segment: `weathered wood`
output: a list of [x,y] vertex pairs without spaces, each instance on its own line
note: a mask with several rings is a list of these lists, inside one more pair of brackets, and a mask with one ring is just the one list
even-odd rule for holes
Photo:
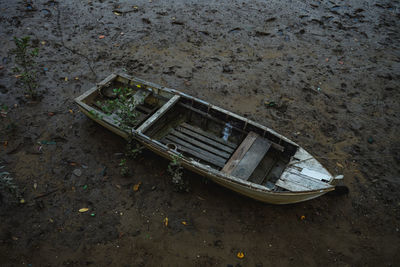
[[324,189],[332,187],[332,185],[325,183],[313,178],[306,175],[303,175],[298,173],[287,171],[280,178],[276,183],[276,185],[291,191],[304,191]]
[[233,171],[230,174],[236,177],[247,180],[256,168],[267,152],[272,144],[268,140],[258,136],[250,148]]
[[271,155],[268,155],[270,156],[264,158],[259,164],[250,177],[249,180],[250,181],[257,184],[262,184],[271,171],[277,161],[275,157]]
[[186,134],[203,142],[208,144],[209,145],[213,146],[230,154],[233,153],[234,149],[232,149],[232,148],[217,142],[204,136],[192,131],[182,127],[177,127],[176,130],[178,131]]
[[177,103],[180,97],[181,96],[176,95],[173,97],[166,103],[156,112],[147,120],[136,130],[139,132],[144,132],[152,125],[163,115]]
[[132,97],[133,97],[133,106],[136,106],[140,104],[143,104],[145,99],[152,93],[149,91],[138,90]]
[[222,171],[223,172],[227,174],[231,174],[231,173],[240,162],[246,153],[254,143],[258,136],[255,132],[250,132],[246,137],[223,168]]
[[191,137],[175,130],[171,130],[170,133],[170,134],[180,138],[181,139],[190,143],[203,149],[219,156],[227,160],[230,156],[230,154],[212,147]]
[[[221,124],[224,124],[228,121],[224,121],[214,117],[207,113],[190,106],[182,103],[179,103],[179,105],[183,107],[201,115],[209,119]],[[285,147],[276,143],[271,141],[272,145],[271,146],[275,149],[281,152],[285,151]],[[234,126],[232,126],[233,129],[241,133],[246,134],[247,134],[247,132]],[[230,113],[226,115],[232,114],[234,114],[227,111],[224,111]],[[266,130],[268,128],[264,127],[262,129]],[[214,106],[213,106],[214,109],[218,108]],[[279,137],[284,137],[279,135]],[[251,124],[254,124],[252,121]]]
[[169,135],[165,137],[166,141],[174,144],[178,146],[178,151],[180,150],[187,153],[192,155],[197,158],[201,159],[214,165],[222,168],[225,164],[226,160],[222,158],[211,153],[194,146],[189,143],[182,140],[176,137]]
[[153,109],[148,108],[143,105],[138,105],[136,106],[136,110],[138,110],[140,112],[148,114],[152,113],[155,109],[156,108],[151,108]]
[[207,137],[211,139],[224,145],[226,145],[234,149],[238,146],[237,145],[231,142],[223,140],[222,138],[216,137],[216,136],[201,129],[197,127],[195,127],[186,123],[182,123],[181,126],[186,128],[194,132],[198,133]]
[[283,180],[279,179],[275,184],[275,185],[293,192],[303,191],[307,191],[311,190],[309,188],[304,186],[300,184],[294,183],[290,181],[286,180]]

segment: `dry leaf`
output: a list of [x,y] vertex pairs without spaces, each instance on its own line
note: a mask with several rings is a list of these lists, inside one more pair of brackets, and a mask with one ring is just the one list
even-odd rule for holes
[[341,168],[345,168],[344,167],[342,164],[338,163],[336,163],[337,166]]
[[187,222],[186,221],[182,221],[182,224],[186,226],[187,224]]
[[140,186],[142,182],[139,182],[133,186],[133,191],[136,191],[134,192],[138,191]]
[[168,227],[168,217],[165,217],[164,222],[165,227]]
[[90,209],[88,208],[82,208],[78,210],[80,211],[78,212],[82,213],[86,212]]
[[99,38],[100,39],[104,39],[106,37],[104,35],[100,35]]
[[242,252],[238,252],[237,254],[237,258],[242,259],[244,258],[244,253]]

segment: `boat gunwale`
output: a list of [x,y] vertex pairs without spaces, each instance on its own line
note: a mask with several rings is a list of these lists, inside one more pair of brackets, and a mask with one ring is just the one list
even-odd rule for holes
[[[88,97],[103,86],[106,86],[120,77],[129,81],[140,83],[152,88],[144,88],[159,95],[159,90],[169,93],[173,95],[178,95],[184,98],[196,101],[208,106],[213,109],[245,122],[246,124],[250,124],[272,134],[285,141],[297,147],[297,151],[301,146],[284,136],[265,126],[236,114],[202,100],[179,91],[178,90],[165,87],[134,77],[121,73],[113,73],[107,77],[95,86],[90,89],[83,94],[75,98],[75,102],[83,109],[89,114],[91,109],[105,116],[101,119],[91,116],[90,117],[96,121],[103,121],[120,132],[127,134],[121,137],[127,139],[130,133],[121,129],[114,123],[107,118],[107,115],[83,102],[84,99]],[[275,195],[288,196],[308,195],[324,193],[334,190],[334,186],[331,185],[334,178],[324,166],[324,168],[330,175],[333,178],[326,184],[331,186],[330,187],[312,190],[300,191],[273,191],[264,186],[247,181],[225,174],[218,170],[214,169],[209,166],[188,158],[189,157],[182,157],[181,159],[189,166],[193,166],[194,168],[198,168],[203,172],[218,179],[223,179],[260,192],[267,193]],[[131,133],[134,137],[146,145],[150,150],[164,152],[170,159],[173,156],[181,156],[181,154],[170,149],[165,145],[132,128]],[[318,162],[311,154],[309,155]],[[149,148],[150,145],[153,149]]]

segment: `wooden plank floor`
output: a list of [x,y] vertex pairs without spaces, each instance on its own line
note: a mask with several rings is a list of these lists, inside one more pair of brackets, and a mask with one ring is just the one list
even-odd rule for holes
[[176,145],[179,151],[190,155],[203,161],[222,168],[224,166],[236,147],[236,145],[230,142],[226,142],[221,138],[215,136],[200,129],[201,128],[194,127],[186,123],[183,123],[175,129],[171,130],[168,135],[164,137],[162,141],[165,143],[172,143]]

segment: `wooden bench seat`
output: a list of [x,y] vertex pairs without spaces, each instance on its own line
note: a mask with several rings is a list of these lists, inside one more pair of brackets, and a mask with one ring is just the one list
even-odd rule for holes
[[222,172],[244,180],[248,180],[251,175],[268,151],[272,143],[266,139],[261,137],[257,134],[251,131],[246,137],[232,156],[223,168]]
[[314,177],[305,174],[298,170],[294,168],[289,167],[282,175],[275,184],[280,187],[293,192],[327,189],[333,187],[333,186],[326,182],[321,181]]

